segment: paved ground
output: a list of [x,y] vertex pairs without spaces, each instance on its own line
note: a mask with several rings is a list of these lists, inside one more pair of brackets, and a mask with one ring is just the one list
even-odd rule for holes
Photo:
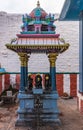
[[[50,126],[44,126],[38,130],[47,130],[45,129],[52,130],[83,130],[83,115],[78,112],[76,102],[77,104],[77,100],[75,97],[74,99],[70,99],[66,100],[62,99],[59,99],[58,104],[59,108],[61,112],[60,117],[59,117],[61,121],[61,126],[59,126],[55,124],[52,126],[48,125]],[[15,127],[15,123],[17,116],[16,109],[17,111],[18,105],[16,104],[12,105],[8,105],[2,106],[0,108],[0,130],[32,130],[27,127]]]

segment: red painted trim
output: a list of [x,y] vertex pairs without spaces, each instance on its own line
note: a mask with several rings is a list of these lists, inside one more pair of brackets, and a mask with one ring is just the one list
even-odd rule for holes
[[4,76],[5,80],[4,83],[5,89],[8,89],[10,85],[10,74],[5,74]]
[[35,78],[36,74],[31,74],[31,76],[33,80],[33,86],[35,86]]
[[63,94],[63,74],[56,74],[56,83],[57,89],[59,96],[62,96]]
[[77,95],[77,75],[75,74],[70,74],[70,96],[76,97]]
[[17,37],[22,38],[59,38],[60,34],[17,34]]
[[19,89],[20,87],[20,74],[16,74],[16,89]]

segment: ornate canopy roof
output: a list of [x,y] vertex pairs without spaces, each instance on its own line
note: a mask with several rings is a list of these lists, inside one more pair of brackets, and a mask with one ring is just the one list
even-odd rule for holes
[[19,34],[17,34],[17,38],[12,40],[11,43],[12,44],[6,44],[6,47],[11,50],[12,50],[18,53],[20,52],[27,53],[35,52],[48,53],[52,52],[57,53],[61,53],[67,50],[69,46],[69,44],[67,43],[65,43],[64,39],[60,39],[59,37],[60,35],[55,33],[55,31],[56,25],[55,27],[54,22],[55,20],[54,15],[50,14],[47,14],[40,6],[39,0],[37,3],[37,7],[34,9],[32,11],[29,15],[23,15],[22,22],[23,20],[22,32]]
[[12,44],[8,45],[9,44],[6,45],[8,49],[12,50],[18,53],[20,52],[27,53],[38,53],[36,52],[45,53],[58,53],[56,54],[62,53],[68,49],[69,48],[69,44],[67,43],[68,44],[59,45],[61,44],[55,45],[10,45]]

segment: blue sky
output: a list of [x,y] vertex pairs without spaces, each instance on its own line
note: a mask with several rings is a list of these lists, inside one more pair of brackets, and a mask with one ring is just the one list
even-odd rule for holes
[[[0,11],[4,11],[10,13],[23,13],[21,14],[25,13],[29,13],[33,10],[32,9],[36,7],[37,1],[38,0],[0,0]],[[47,12],[50,13],[50,12],[53,13],[60,13],[65,0],[39,0],[40,2],[41,7]]]

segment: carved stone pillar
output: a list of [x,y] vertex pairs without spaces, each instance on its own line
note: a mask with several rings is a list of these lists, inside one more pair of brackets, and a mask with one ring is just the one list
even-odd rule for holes
[[49,53],[48,57],[49,59],[50,65],[50,69],[51,83],[52,91],[56,91],[56,61],[58,54],[56,53]]
[[19,57],[20,55],[21,67],[21,80],[20,87],[20,91],[25,91],[25,87],[27,87],[28,75],[27,77],[28,73],[28,65],[29,55],[26,54],[28,53],[18,53]]

